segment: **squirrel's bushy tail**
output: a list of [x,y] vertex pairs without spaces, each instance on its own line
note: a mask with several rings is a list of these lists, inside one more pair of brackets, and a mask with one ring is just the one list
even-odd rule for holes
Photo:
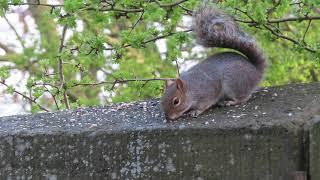
[[254,39],[250,37],[240,30],[238,24],[234,21],[232,17],[217,9],[211,8],[201,8],[195,13],[194,18],[194,26],[193,28],[197,35],[199,43],[207,47],[218,47],[229,48],[234,49],[246,55],[250,62],[251,62],[262,74],[265,68],[265,62],[266,62],[261,49],[257,45]]

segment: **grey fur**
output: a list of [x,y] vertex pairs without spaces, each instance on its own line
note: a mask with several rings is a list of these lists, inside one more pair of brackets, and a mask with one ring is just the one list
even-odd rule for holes
[[[230,48],[240,52],[245,55],[233,52],[226,52],[217,54],[210,57],[196,65],[189,70],[181,74],[181,77],[167,87],[164,95],[162,99],[162,106],[166,115],[171,119],[175,119],[179,117],[185,112],[190,111],[193,116],[197,116],[214,104],[223,102],[227,105],[234,105],[246,102],[250,97],[253,91],[262,78],[265,67],[265,58],[255,42],[255,40],[241,31],[233,18],[219,10],[208,8],[202,8],[194,14],[194,30],[197,35],[199,43],[207,47],[217,47]],[[179,104],[173,104],[173,99],[179,98]]]
[[265,68],[265,59],[261,50],[257,45],[254,39],[248,36],[248,35],[241,31],[239,27],[232,17],[226,14],[219,10],[210,8],[202,8],[196,12],[194,16],[194,23],[193,28],[197,36],[199,43],[207,47],[218,47],[229,48],[234,49],[242,53],[247,56],[249,61],[255,65],[259,71],[263,72]]

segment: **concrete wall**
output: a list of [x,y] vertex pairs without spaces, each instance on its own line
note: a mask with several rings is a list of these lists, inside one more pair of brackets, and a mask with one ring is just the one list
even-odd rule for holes
[[320,115],[320,83],[301,85],[292,85],[259,90],[247,104],[237,107],[214,107],[196,119],[186,116],[174,122],[166,122],[160,109],[158,100],[126,104],[117,104],[105,107],[88,108],[54,113],[43,113],[31,115],[15,116],[0,118],[0,179],[97,179],[151,179],[216,180],[303,180],[305,175],[311,180],[320,180]]

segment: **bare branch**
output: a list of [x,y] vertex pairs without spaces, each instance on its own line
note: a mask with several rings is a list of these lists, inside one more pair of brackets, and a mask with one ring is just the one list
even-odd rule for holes
[[55,105],[58,111],[59,110],[60,110],[58,103],[56,99],[56,95],[58,94],[52,94],[50,90],[44,85],[43,86],[46,90],[52,97],[54,101]]
[[312,20],[309,20],[308,24],[303,36],[302,41],[304,44],[305,42],[305,38],[308,31],[310,27]]
[[[271,26],[275,27],[271,24],[274,23],[286,22],[288,21],[305,20],[303,19],[308,17],[307,16],[305,17],[300,19],[294,18],[286,18],[274,20],[268,20],[269,24],[260,24],[264,27],[268,30],[274,35],[278,37],[291,42],[305,49],[310,52],[314,53],[317,51],[313,49],[312,49],[303,43],[300,42],[284,35],[276,31],[272,28],[269,26]],[[248,17],[251,21],[250,21],[247,23],[254,24],[259,24],[259,23],[254,20],[254,18],[249,15],[249,13],[238,8],[234,8],[238,11],[242,13]],[[242,22],[244,22],[243,20]]]
[[93,83],[77,83],[71,86],[71,87],[82,86],[97,86],[107,84],[113,84],[113,86],[116,84],[123,83],[134,82],[138,82],[138,81],[142,82],[155,81],[161,81],[172,80],[176,78],[142,78],[140,79],[123,79],[119,80],[117,79],[113,81],[104,81]]
[[[171,32],[165,35],[158,36],[148,40],[144,41],[143,44],[145,45],[151,42],[154,42],[160,39],[162,39],[173,35],[179,33],[183,32],[185,33],[193,31],[190,29],[186,30],[177,32]],[[122,46],[122,48],[126,48],[132,46],[131,44],[127,44],[127,45]],[[116,48],[111,47],[113,48],[106,48],[103,50],[113,50]]]
[[[82,10],[91,10],[108,11],[113,11],[117,12],[130,13],[142,12],[145,10],[142,8],[128,9],[124,9],[116,8],[115,9],[114,4],[109,4],[110,7],[103,6],[103,7],[99,9],[90,7],[87,6],[89,6],[88,4],[84,4],[84,7],[80,8]],[[64,7],[64,5],[62,4],[55,4],[37,3],[22,3],[18,5],[21,6],[27,5],[36,6],[45,6],[53,8],[60,7]],[[181,0],[176,2],[168,4],[164,4],[158,3],[161,8],[171,8],[175,6],[177,6],[189,0]],[[17,6],[17,5],[12,3],[8,3],[9,6]]]
[[159,4],[160,7],[165,8],[171,8],[175,6],[179,5],[189,0],[181,0],[173,3],[167,4]]
[[274,0],[274,4],[273,7],[272,7],[268,9],[267,8],[267,12],[268,16],[274,12],[281,3],[281,0],[279,0],[275,2]]
[[[240,12],[247,16],[251,21],[244,21],[244,20],[241,22],[254,23],[257,21],[253,20],[255,19],[251,17],[248,12],[242,10],[238,8],[235,8],[235,10]],[[237,20],[240,21],[242,20]]]
[[159,36],[151,39],[144,42],[146,44],[151,42],[155,42],[157,40],[165,38],[178,33],[184,32],[185,33],[193,31],[190,29],[186,30],[177,32],[172,32],[165,35]]
[[[58,59],[58,70],[60,81],[60,88],[58,89],[63,89],[64,102],[67,109],[70,109],[70,107],[67,95],[67,91],[64,77],[63,70],[63,62],[61,58],[61,56],[59,56]],[[67,29],[67,28],[66,24],[63,28],[60,44],[59,49],[59,55],[62,51],[64,46],[64,42]]]
[[6,53],[6,54],[10,54],[14,53],[14,50],[11,49],[6,45],[0,42],[0,48],[4,50]]
[[26,6],[24,5],[33,6],[45,6],[53,8],[58,7],[62,7],[65,5],[61,4],[55,4],[57,5],[53,4],[38,3],[21,3],[17,5],[12,3],[8,3],[9,6]]
[[3,16],[7,23],[14,32],[18,40],[23,48],[25,48],[25,47],[24,43],[22,39],[18,33],[15,28],[10,22],[5,15]]
[[90,7],[83,7],[85,8],[81,8],[81,10],[92,10],[97,11],[95,10],[102,11],[110,11],[119,12],[128,13],[132,13],[143,12],[144,10],[143,8],[131,9],[123,9],[111,7],[106,8],[104,7],[99,9]]
[[[13,92],[20,95],[27,100],[33,103],[39,107],[41,109],[47,112],[51,112],[49,110],[42,106],[38,103],[37,103],[35,99],[31,98],[24,94],[18,91],[17,92],[14,88]],[[6,84],[4,80],[0,81],[0,83],[7,87],[8,87],[10,86]]]
[[274,19],[268,20],[268,23],[280,23],[292,21],[297,21],[312,20],[320,20],[320,16],[307,16],[303,17],[292,17],[286,18]]
[[59,87],[56,86],[52,84],[48,83],[35,83],[31,85],[34,86],[43,86],[44,87],[49,86],[58,90],[59,90]]
[[175,60],[176,66],[178,77],[180,77],[179,65],[177,60]]
[[185,10],[188,15],[193,15],[193,11],[185,7],[180,4],[178,6],[184,10],[184,12]]
[[292,38],[288,37],[278,33],[268,26],[266,25],[264,25],[265,28],[269,30],[272,34],[278,37],[289,41],[295,44],[300,46],[310,52],[314,53],[317,51],[313,49],[312,49],[309,47],[305,45],[304,45],[297,41]]
[[133,30],[142,19],[143,15],[144,15],[144,11],[143,11],[138,19],[133,25],[129,33],[129,36],[131,34]]

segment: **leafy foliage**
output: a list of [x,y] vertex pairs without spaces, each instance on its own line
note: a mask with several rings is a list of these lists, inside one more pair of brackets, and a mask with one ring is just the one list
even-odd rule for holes
[[[36,112],[40,110],[55,110],[116,102],[139,100],[147,98],[159,97],[162,93],[163,83],[160,78],[172,78],[177,76],[176,61],[180,57],[186,62],[193,59],[201,60],[198,55],[194,56],[191,49],[196,45],[192,33],[189,33],[190,23],[181,23],[190,16],[192,10],[204,5],[203,3],[195,0],[132,1],[128,0],[105,1],[95,0],[65,0],[62,5],[40,4],[35,0],[29,0],[25,3],[20,0],[0,0],[0,15],[4,16],[11,11],[12,6],[27,5],[37,26],[41,39],[30,45],[26,45],[26,40],[16,35],[23,48],[21,52],[6,49],[6,54],[0,57],[13,65],[0,67],[0,77],[3,85],[7,86],[7,93],[17,93],[14,87],[7,85],[5,80],[10,77],[10,69],[17,69],[28,73],[29,77],[25,86],[24,97],[28,102],[32,102],[31,111]],[[262,85],[270,86],[291,83],[319,81],[320,76],[319,25],[320,3],[316,1],[291,1],[287,0],[263,1],[257,3],[253,0],[244,1],[226,0],[216,4],[205,4],[223,9],[235,17],[245,31],[256,37],[267,55],[269,67]],[[165,39],[165,46],[156,46],[156,40]],[[207,52],[210,54],[218,51],[214,49]]]

